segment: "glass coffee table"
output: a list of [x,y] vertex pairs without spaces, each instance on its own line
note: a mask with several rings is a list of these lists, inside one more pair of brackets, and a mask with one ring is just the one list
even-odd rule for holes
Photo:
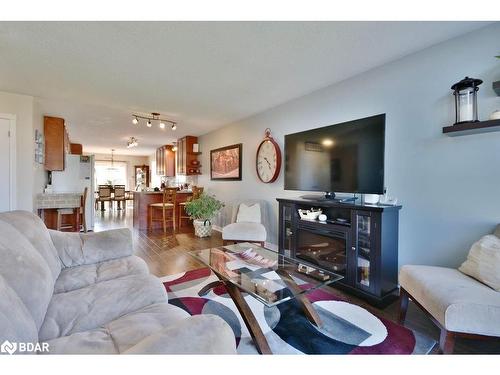
[[265,337],[253,313],[241,293],[247,293],[265,305],[271,307],[295,298],[299,303],[307,319],[318,327],[322,324],[319,316],[305,295],[306,293],[339,280],[344,277],[331,272],[326,272],[257,245],[249,243],[236,244],[201,250],[191,251],[191,255],[209,267],[220,280],[208,284],[199,291],[200,297],[206,294],[212,289],[223,284],[236,306],[241,315],[260,354],[272,354]]

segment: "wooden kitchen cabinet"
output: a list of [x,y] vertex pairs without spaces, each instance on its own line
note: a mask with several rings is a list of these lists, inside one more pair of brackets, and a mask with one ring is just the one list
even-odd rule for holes
[[82,144],[70,143],[70,153],[74,155],[82,155],[83,153],[83,149]]
[[69,137],[65,126],[64,119],[55,117],[44,116],[44,127],[45,149],[44,168],[48,171],[63,171],[65,167],[65,154],[70,152],[70,146]]
[[198,138],[194,136],[187,136],[177,140],[177,173],[181,175],[197,175],[201,174],[201,166],[198,160],[198,155],[202,153],[198,152],[193,152],[193,145],[198,143]]
[[176,173],[175,168],[175,152],[172,150],[173,146],[171,145],[166,145],[157,149],[155,154],[156,164],[156,174],[162,176],[170,177],[174,177]]

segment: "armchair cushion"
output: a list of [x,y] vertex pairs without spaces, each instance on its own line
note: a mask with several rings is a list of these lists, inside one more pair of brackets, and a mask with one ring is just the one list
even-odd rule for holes
[[223,240],[240,240],[256,241],[260,242],[266,240],[267,234],[265,227],[262,224],[249,222],[242,222],[230,224],[224,227],[222,231],[222,236]]
[[258,203],[248,206],[244,203],[240,203],[238,211],[236,221],[238,223],[244,222],[261,223],[261,213],[260,206]]
[[444,327],[449,331],[478,334],[490,336],[500,336],[500,293],[479,282],[472,278],[467,276],[455,269],[440,267],[416,265],[406,265],[401,268],[399,277],[400,285]]
[[126,227],[121,229],[117,229],[94,233],[72,233],[49,230],[50,235],[57,251],[63,267],[71,267],[88,264],[92,264],[132,255],[133,251],[131,231]]

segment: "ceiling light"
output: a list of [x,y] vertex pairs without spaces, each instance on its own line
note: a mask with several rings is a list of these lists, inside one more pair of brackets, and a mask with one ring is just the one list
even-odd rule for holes
[[325,139],[322,141],[322,145],[328,147],[332,146],[334,145],[334,141],[330,139]]
[[152,125],[153,121],[158,122],[158,124],[160,129],[165,129],[167,123],[171,124],[171,129],[175,131],[177,127],[177,123],[171,120],[166,119],[161,117],[160,113],[154,112],[152,112],[151,115],[132,114],[132,123],[135,125],[139,124],[139,120],[142,119],[147,120],[146,122],[146,126],[148,127],[152,127]]
[[173,150],[174,152],[177,151],[177,142],[173,142],[172,152]]
[[127,148],[137,147],[138,145],[138,140],[134,137],[130,137],[128,141],[127,142]]

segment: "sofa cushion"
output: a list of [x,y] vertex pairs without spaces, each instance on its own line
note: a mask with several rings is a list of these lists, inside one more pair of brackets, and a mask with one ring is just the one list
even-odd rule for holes
[[0,343],[2,343],[6,340],[13,342],[37,342],[38,332],[35,322],[29,311],[16,293],[6,282],[0,274]]
[[165,303],[160,303],[147,306],[137,311],[127,314],[96,329],[83,332],[80,332],[48,341],[50,349],[50,354],[117,354],[125,351],[135,345],[149,335],[156,333],[162,330],[166,327],[174,325],[190,316],[187,312],[176,306]]
[[72,267],[80,265],[89,264],[125,257],[133,254],[132,238],[130,229],[126,228],[122,228],[93,233],[72,233],[49,230],[49,234],[53,242],[63,267]]
[[237,240],[260,241],[265,241],[267,235],[265,227],[261,224],[257,223],[245,222],[238,223],[234,223],[227,225],[223,228],[222,237],[225,240]]
[[48,340],[82,331],[95,329],[130,312],[136,311],[148,305],[168,301],[166,291],[159,279],[151,275],[132,275],[116,279],[101,282],[79,289],[64,293],[54,294],[47,311],[45,319],[39,333],[39,340]]
[[472,245],[466,260],[460,267],[459,270],[465,274],[472,277],[489,286],[497,291],[500,291],[500,238],[494,235],[486,235]]
[[130,275],[143,274],[149,274],[149,270],[144,260],[136,256],[129,256],[123,258],[92,264],[66,268],[62,270],[55,284],[54,293],[66,292],[81,288],[100,282],[114,279]]
[[31,315],[35,322],[37,329],[42,325],[48,306],[53,294],[55,278],[48,264],[39,252],[34,248],[32,244],[21,232],[5,221],[0,220],[0,274],[4,279],[5,283],[12,288]]
[[500,336],[500,293],[454,269],[430,266],[406,265],[401,268],[399,277],[400,285],[444,327],[449,331],[479,334],[493,336]]
[[33,213],[25,211],[11,211],[11,212],[0,213],[0,221],[3,221],[11,225],[21,233],[33,246],[40,254],[51,270],[52,276],[54,280],[58,277],[61,269],[61,263],[59,257],[45,225],[41,219]]
[[184,320],[175,325],[170,326],[145,338],[131,348],[124,352],[124,354],[215,354],[236,354],[236,344],[234,334],[229,325],[221,318],[215,315],[195,315]]

